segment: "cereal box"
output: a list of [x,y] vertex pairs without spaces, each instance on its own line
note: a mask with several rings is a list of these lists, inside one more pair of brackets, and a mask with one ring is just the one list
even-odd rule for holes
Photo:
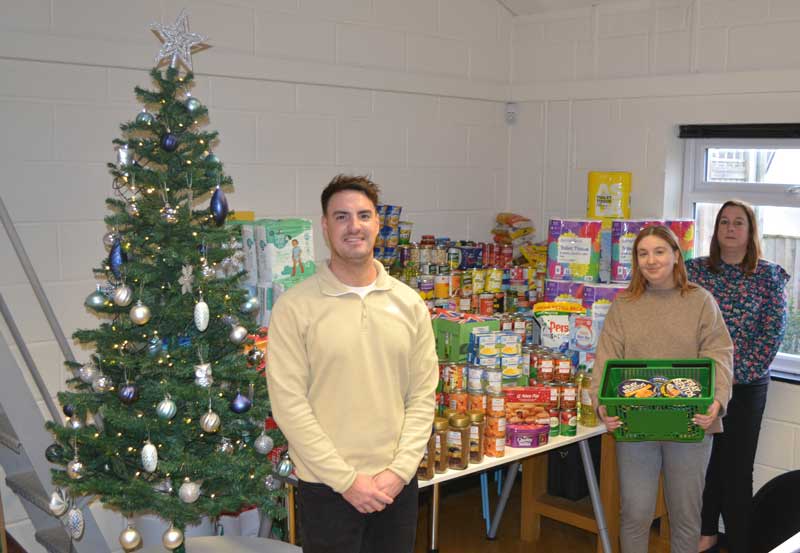
[[550,219],[548,235],[547,277],[554,280],[568,280],[588,282],[599,282],[600,239],[601,221]]

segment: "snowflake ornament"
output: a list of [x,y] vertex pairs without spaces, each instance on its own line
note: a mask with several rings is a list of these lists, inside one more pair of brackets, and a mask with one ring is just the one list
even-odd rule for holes
[[178,280],[179,284],[181,284],[181,293],[183,294],[192,293],[192,286],[194,281],[194,277],[193,272],[194,270],[192,265],[183,265],[181,275]]

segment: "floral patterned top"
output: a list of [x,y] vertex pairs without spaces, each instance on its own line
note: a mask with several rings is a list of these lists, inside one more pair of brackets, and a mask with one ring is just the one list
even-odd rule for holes
[[708,257],[699,257],[686,262],[689,279],[712,293],[718,303],[734,344],[734,383],[739,384],[752,383],[769,375],[769,368],[779,349],[787,326],[787,302],[784,290],[789,277],[786,271],[777,264],[760,259],[753,275],[748,275],[737,265],[731,265],[721,261],[719,273],[712,272],[708,265]]

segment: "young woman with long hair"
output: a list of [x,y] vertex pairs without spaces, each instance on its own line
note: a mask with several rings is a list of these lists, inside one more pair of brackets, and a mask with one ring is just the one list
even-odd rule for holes
[[[627,290],[618,296],[608,314],[599,340],[595,365],[599,373],[591,392],[596,405],[598,386],[607,361],[611,359],[680,359],[709,358],[715,361],[715,396],[707,413],[695,415],[694,422],[707,431],[703,441],[692,443],[666,441],[616,442],[620,486],[621,512],[620,538],[622,553],[644,553],[648,551],[649,533],[654,514],[660,473],[664,478],[664,488],[670,524],[670,549],[672,553],[695,553],[700,535],[700,516],[706,468],[711,451],[711,434],[721,431],[720,417],[724,412],[730,395],[733,346],[719,308],[710,293],[689,282],[677,238],[671,230],[662,226],[647,227],[638,234],[633,247],[632,280]],[[599,406],[598,413],[610,432],[622,425],[619,417],[609,417],[604,406]]]

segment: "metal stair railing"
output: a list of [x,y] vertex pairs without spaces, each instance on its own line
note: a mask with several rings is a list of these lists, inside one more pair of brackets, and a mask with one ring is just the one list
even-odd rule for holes
[[[75,503],[83,512],[85,525],[84,534],[80,540],[73,541],[59,520],[48,509],[49,495],[53,488],[50,471],[53,466],[45,458],[44,451],[54,440],[44,427],[45,421],[23,372],[5,338],[0,337],[0,370],[4,376],[0,390],[0,461],[5,471],[7,485],[19,498],[35,530],[35,539],[50,553],[108,553],[110,549],[87,503],[93,498],[81,498]],[[0,219],[66,360],[75,361],[74,356],[1,198],[0,199]],[[0,295],[0,314],[53,420],[60,423],[60,414],[21,335],[14,319],[1,293]]]

